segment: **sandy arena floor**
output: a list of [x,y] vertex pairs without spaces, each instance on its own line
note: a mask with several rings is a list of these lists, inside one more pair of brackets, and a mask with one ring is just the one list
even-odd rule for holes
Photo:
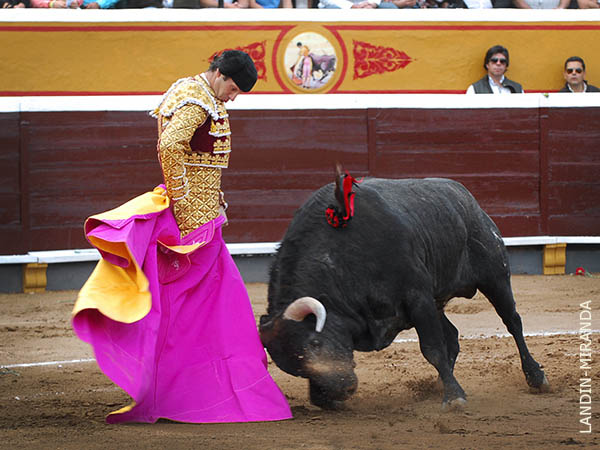
[[[597,393],[600,389],[600,333],[592,334],[593,358],[588,376],[592,377],[592,434],[582,434],[588,427],[580,422],[580,379],[584,374],[580,367],[580,303],[591,300],[593,330],[600,329],[600,276],[513,276],[513,285],[531,353],[544,366],[552,391],[544,394],[530,393],[521,371],[516,347],[488,302],[479,295],[472,300],[456,299],[448,307],[449,317],[461,333],[461,352],[454,373],[469,396],[465,411],[441,413],[441,393],[437,388],[435,371],[420,354],[414,332],[400,333],[398,341],[379,353],[356,353],[359,389],[344,411],[333,412],[321,410],[309,404],[306,380],[292,377],[282,372],[272,363],[269,367],[275,380],[289,399],[295,418],[285,422],[236,424],[180,424],[164,421],[151,425],[108,425],[104,423],[105,414],[129,402],[128,397],[102,374],[93,361],[24,367],[23,363],[82,360],[94,357],[89,347],[76,338],[70,328],[69,317],[77,292],[71,291],[10,295],[0,294],[0,366],[9,366],[0,369],[0,448],[25,448],[64,449],[113,448],[268,449],[390,449],[409,448],[482,449],[513,449],[600,448],[600,405]],[[266,285],[251,283],[248,287],[257,317],[266,310]]]

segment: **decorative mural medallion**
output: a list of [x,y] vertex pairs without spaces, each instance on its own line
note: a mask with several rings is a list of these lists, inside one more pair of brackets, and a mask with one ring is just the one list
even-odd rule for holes
[[283,64],[281,76],[285,83],[295,91],[303,93],[322,92],[331,86],[336,78],[336,72],[339,67],[339,57],[333,45],[326,37],[319,33],[311,31],[307,31],[293,36],[285,45],[283,57]]
[[353,40],[354,70],[353,79],[364,78],[373,75],[388,72],[393,72],[404,68],[414,60],[403,51],[388,47],[378,46],[365,42]]

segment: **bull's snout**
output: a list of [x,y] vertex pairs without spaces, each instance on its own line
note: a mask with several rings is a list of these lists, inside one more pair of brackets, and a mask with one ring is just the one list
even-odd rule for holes
[[345,400],[352,396],[356,391],[358,387],[358,379],[352,372],[351,376],[345,376],[338,380],[339,386],[337,400]]
[[340,376],[325,378],[311,378],[309,383],[310,397],[311,403],[324,409],[338,409],[342,406],[343,402],[352,396],[356,392],[358,385],[358,380],[355,373],[351,372]]
[[358,381],[355,377],[353,381],[353,382],[345,388],[346,394],[346,398],[348,398],[353,395],[356,391],[358,387]]

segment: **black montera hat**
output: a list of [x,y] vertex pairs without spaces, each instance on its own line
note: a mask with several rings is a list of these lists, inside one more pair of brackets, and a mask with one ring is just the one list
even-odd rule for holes
[[222,60],[219,69],[220,73],[231,78],[243,92],[249,92],[254,86],[257,80],[257,72],[253,61],[247,53],[239,50],[228,50],[222,53]]

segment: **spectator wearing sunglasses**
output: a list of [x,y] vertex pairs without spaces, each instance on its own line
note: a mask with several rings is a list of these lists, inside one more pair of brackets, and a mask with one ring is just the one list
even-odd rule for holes
[[585,79],[586,72],[585,69],[585,64],[583,59],[577,56],[572,56],[567,59],[564,65],[564,70],[563,75],[566,81],[565,85],[559,92],[573,93],[594,92],[600,92],[600,89],[587,83]]
[[469,86],[466,92],[468,94],[499,94],[524,93],[523,89],[520,84],[505,77],[505,73],[509,65],[509,54],[507,49],[499,44],[490,48],[486,53],[483,66],[487,73],[483,78]]

